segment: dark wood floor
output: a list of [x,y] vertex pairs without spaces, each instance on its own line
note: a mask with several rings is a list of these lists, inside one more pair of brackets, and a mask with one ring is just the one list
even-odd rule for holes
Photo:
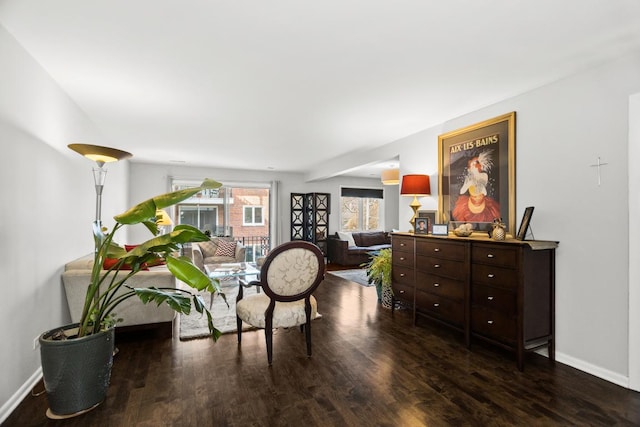
[[274,363],[270,369],[267,365],[263,331],[244,332],[242,347],[238,347],[235,335],[224,335],[216,344],[205,339],[182,342],[176,338],[120,337],[108,396],[105,402],[92,412],[67,421],[50,421],[45,416],[47,404],[45,395],[26,398],[3,425],[10,426],[308,426],[495,426],[640,425],[640,393],[633,392],[534,354],[528,355],[524,372],[519,372],[511,354],[475,342],[471,350],[466,349],[460,334],[425,321],[414,327],[408,310],[397,310],[394,315],[376,305],[376,291],[329,275],[316,293],[323,318],[313,322],[313,358],[306,358],[303,335],[297,329],[277,330],[274,336]]

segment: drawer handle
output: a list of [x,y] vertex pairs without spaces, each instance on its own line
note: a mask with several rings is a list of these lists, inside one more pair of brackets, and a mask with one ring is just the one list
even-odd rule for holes
[[433,286],[435,287],[439,287],[440,286],[439,283],[434,283]]
[[492,254],[487,254],[487,258],[494,258],[494,255]]
[[405,246],[405,243],[400,243],[400,246]]
[[403,294],[407,291],[402,290],[398,293]]
[[492,325],[493,324],[493,320],[489,320],[488,319],[487,324]]
[[435,307],[439,307],[440,304],[438,303],[434,303],[433,306]]
[[489,278],[493,278],[496,276],[493,274],[488,274],[487,277]]
[[400,260],[403,261],[405,260],[405,257],[400,257]]
[[495,298],[493,296],[489,296],[488,295],[487,300],[491,301]]
[[434,252],[438,252],[441,250],[438,248],[434,248]]
[[435,263],[434,268],[440,268],[440,264],[436,264]]
[[404,273],[400,273],[400,277],[405,277],[405,274]]

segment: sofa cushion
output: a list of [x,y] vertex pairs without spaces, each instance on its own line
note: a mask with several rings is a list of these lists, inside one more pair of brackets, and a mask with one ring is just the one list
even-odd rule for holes
[[346,240],[348,243],[348,247],[352,247],[357,245],[356,244],[353,235],[351,232],[342,232],[338,231],[337,234],[339,239],[342,240]]
[[202,252],[204,258],[215,256],[218,244],[217,245],[217,241],[210,240],[208,241],[202,242],[198,242],[197,244],[200,248]]
[[354,239],[357,246],[362,247],[368,247],[376,245],[385,244],[386,242],[386,236],[385,232],[363,232],[354,234]]

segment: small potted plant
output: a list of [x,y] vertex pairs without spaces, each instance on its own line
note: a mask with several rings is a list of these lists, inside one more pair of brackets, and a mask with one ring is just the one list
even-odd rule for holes
[[392,278],[392,265],[391,248],[383,249],[371,253],[370,261],[364,264],[367,271],[367,276],[370,282],[375,284],[378,295],[378,301],[386,308],[391,308],[393,303]]
[[[165,263],[172,275],[195,290],[215,293],[220,291],[219,284],[213,281],[191,262],[190,258],[176,255],[181,245],[188,242],[208,241],[209,237],[194,227],[187,225],[178,225],[170,233],[159,235],[156,220],[156,211],[171,206],[196,194],[205,189],[215,189],[223,184],[207,179],[198,187],[181,190],[157,196],[139,204],[114,218],[116,223],[109,234],[102,229],[100,221],[96,220],[93,225],[95,248],[91,277],[87,285],[84,306],[79,323],[60,327],[44,333],[40,337],[43,378],[50,407],[46,414],[51,418],[66,418],[83,413],[98,405],[104,400],[109,383],[114,347],[114,331],[117,320],[114,310],[126,299],[137,297],[144,303],[166,304],[178,313],[189,314],[192,308],[206,316],[211,337],[216,341],[221,333],[213,326],[211,314],[199,294],[182,288],[132,288],[126,282],[149,264]],[[128,252],[113,240],[117,231],[125,225],[144,224],[154,237]],[[106,258],[117,259],[116,264],[105,270],[103,266]]]

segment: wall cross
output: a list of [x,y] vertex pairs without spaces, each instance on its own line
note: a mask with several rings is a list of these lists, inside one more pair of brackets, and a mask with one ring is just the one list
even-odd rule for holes
[[601,167],[605,165],[608,165],[608,163],[602,163],[600,157],[597,157],[597,163],[595,164],[590,165],[590,167],[597,167],[598,171],[597,170],[598,176],[598,186],[602,185],[601,184]]

